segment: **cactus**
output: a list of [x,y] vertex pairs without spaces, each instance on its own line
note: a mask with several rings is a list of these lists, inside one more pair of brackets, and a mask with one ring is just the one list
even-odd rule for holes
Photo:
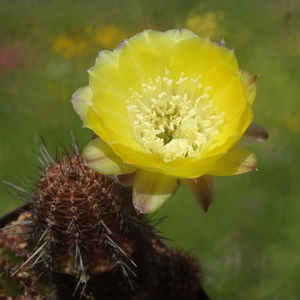
[[122,186],[116,177],[100,174],[88,168],[84,162],[74,140],[71,153],[66,152],[55,158],[43,143],[39,142],[40,155],[38,157],[42,167],[39,173],[39,180],[30,191],[10,184],[18,191],[19,196],[27,201],[25,212],[19,214],[17,221],[7,224],[1,231],[0,246],[18,260],[13,264],[2,254],[0,261],[1,274],[10,282],[0,289],[0,299],[41,299],[74,300],[126,299],[133,300],[184,299],[189,300],[209,299],[201,287],[201,276],[200,266],[194,258],[181,251],[170,249],[157,234],[150,221],[143,215],[137,215],[131,201],[131,190]]

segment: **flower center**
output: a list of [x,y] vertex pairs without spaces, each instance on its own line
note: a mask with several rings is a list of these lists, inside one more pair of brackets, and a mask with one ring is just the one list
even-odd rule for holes
[[201,75],[194,79],[186,77],[182,72],[177,82],[171,79],[169,70],[165,69],[165,77],[158,76],[155,80],[149,79],[149,83],[142,83],[142,93],[140,94],[131,88],[131,99],[127,101],[127,109],[133,125],[134,135],[137,140],[144,148],[147,153],[159,153],[166,163],[179,158],[192,157],[196,157],[200,155],[209,143],[211,143],[219,133],[219,127],[224,121],[224,112],[219,112],[215,106],[208,93],[211,87],[203,87],[201,83]]

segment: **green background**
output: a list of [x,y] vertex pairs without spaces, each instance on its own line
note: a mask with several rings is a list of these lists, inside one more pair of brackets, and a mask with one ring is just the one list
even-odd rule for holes
[[[80,129],[82,122],[73,110],[70,101],[72,93],[81,86],[89,84],[86,70],[92,66],[100,49],[113,49],[121,40],[147,28],[165,30],[177,27],[188,27],[201,36],[209,36],[214,39],[224,38],[229,48],[235,48],[240,67],[261,75],[258,81],[258,94],[253,108],[258,122],[268,129],[271,137],[267,143],[250,147],[257,154],[259,172],[253,172],[235,177],[217,178],[217,198],[207,213],[203,213],[186,188],[182,187],[179,191],[153,218],[167,216],[165,222],[159,227],[170,240],[169,245],[188,251],[196,256],[202,264],[205,288],[213,299],[285,300],[300,299],[300,206],[299,191],[300,139],[300,3],[296,0],[253,0],[249,1],[227,0],[196,1],[192,0],[108,0],[97,1],[89,0],[41,1],[33,0],[0,0],[0,178],[16,184],[24,178],[34,178],[38,163],[32,151],[35,147],[34,136],[41,134],[54,152],[62,145],[70,145],[72,131],[82,147],[90,140],[91,133],[86,129]],[[0,215],[5,213],[22,203],[9,196],[10,187],[0,184]]]

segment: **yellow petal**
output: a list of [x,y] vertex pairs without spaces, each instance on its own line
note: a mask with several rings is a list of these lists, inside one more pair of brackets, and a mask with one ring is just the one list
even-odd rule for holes
[[125,164],[124,163],[121,158],[117,156],[107,144],[99,138],[96,138],[89,143],[84,149],[82,154],[87,166],[99,173],[111,175],[116,174],[126,174],[134,172],[137,169],[134,166]]
[[254,153],[238,145],[236,145],[227,153],[220,158],[215,162],[215,166],[210,172],[206,173],[210,175],[223,176],[228,176],[240,174],[248,172],[256,169],[257,161],[256,157]]
[[[238,123],[233,122],[237,128],[232,128],[232,126],[221,129],[219,134],[211,145],[207,148],[207,152],[203,156],[207,157],[211,156],[215,156],[217,154],[224,154],[238,142],[244,134],[246,130],[249,126],[253,120],[254,116],[253,117],[253,112],[248,102],[244,111],[238,119]],[[226,141],[226,137],[228,137],[227,139]]]
[[224,64],[215,64],[211,69],[207,71],[203,79],[203,85],[206,87],[211,87],[211,89],[207,92],[212,95],[210,99],[214,101],[214,105],[218,108],[220,112],[225,112],[225,117],[227,120],[231,117],[232,118],[241,113],[244,109],[247,103],[247,98],[249,91],[245,87],[243,82],[238,75],[238,72],[232,69],[231,67]]
[[[128,87],[128,77],[125,81],[120,74],[118,62],[120,50],[116,50],[112,52],[108,51],[102,51],[97,58],[96,65],[89,70],[90,78],[90,85],[93,93],[93,97],[91,101],[91,105],[96,114],[100,116],[102,120],[105,120],[105,130],[108,132],[110,139],[106,140],[101,134],[97,134],[107,142],[120,142],[117,137],[122,137],[123,140],[133,137],[132,127],[128,116],[126,100],[130,99],[130,90]],[[122,127],[118,125],[122,123]]]
[[85,86],[77,90],[73,95],[71,100],[73,105],[74,109],[81,118],[82,119],[84,119],[86,115],[91,100],[93,96],[92,92],[89,86]]
[[250,92],[250,94],[248,100],[249,104],[252,105],[255,99],[257,87],[257,80],[258,76],[246,70],[242,70],[241,73],[241,77],[244,81],[246,85],[246,86]]
[[138,168],[142,169],[146,171],[159,172],[164,174],[168,174],[175,177],[182,178],[186,177],[191,178],[199,177],[209,171],[213,168],[213,163],[216,159],[222,155],[218,153],[216,156],[208,157],[201,159],[194,157],[182,158],[169,162],[170,163],[165,163],[162,158],[159,154],[136,152],[129,148],[123,145],[111,145],[113,148],[115,153],[123,159],[126,163],[135,165]]
[[251,107],[249,103],[247,103],[246,108],[243,113],[240,117],[239,124],[237,130],[239,137],[240,139],[242,135],[244,135],[245,132],[253,120],[254,118],[253,112]]
[[204,211],[206,212],[211,204],[213,203],[215,196],[215,182],[213,177],[208,175],[205,175],[200,177],[192,179],[186,179],[180,180],[184,183],[189,187],[193,195],[198,202],[201,206]]
[[166,168],[166,166],[160,154],[151,154],[145,153],[141,151],[135,151],[130,147],[125,146],[127,145],[117,144],[110,144],[116,154],[122,158],[124,162],[138,166],[136,167],[142,166],[149,167],[149,170],[155,171],[162,170]]
[[197,36],[189,30],[183,29],[176,29],[163,32],[148,30],[144,31],[130,39],[124,46],[121,51],[119,64],[120,66],[119,70],[126,83],[130,77],[130,85],[135,91],[140,92],[141,87],[141,83],[146,83],[150,78],[154,80],[158,76],[164,76],[165,68],[169,68],[170,55],[175,47],[180,41],[192,37]]
[[99,115],[95,111],[92,107],[92,99],[93,95],[90,87],[86,86],[79,89],[74,93],[71,100],[74,108],[78,115],[82,118],[84,122],[84,126],[92,130],[105,141],[109,141],[109,137],[103,123],[103,121]]
[[[119,136],[126,138],[133,138],[132,127],[130,121],[128,117],[128,113],[126,107],[126,100],[131,96],[125,91],[120,92],[118,85],[116,87],[112,86],[105,81],[105,77],[94,78],[94,72],[92,69],[91,74],[91,79],[90,79],[93,83],[93,85],[97,85],[94,92],[92,102],[92,106],[94,110],[105,122],[105,129],[114,132],[117,127]],[[114,141],[114,137],[111,136],[110,139]],[[106,74],[101,75],[106,77]],[[122,127],[117,125],[122,124]]]
[[[160,37],[160,32],[146,31],[131,39],[128,43],[124,45],[120,54],[120,74],[125,80],[130,78],[130,87],[134,89],[137,92],[141,93],[141,84],[149,81],[149,78],[156,78],[160,74],[164,74],[164,70],[168,62],[169,58],[166,52],[169,47],[165,40],[161,46],[159,43],[153,43],[154,36]],[[162,46],[165,45],[166,49],[162,52]]]
[[170,176],[152,172],[149,172],[138,169],[136,173],[133,185],[133,204],[137,212],[145,214],[150,213],[155,211],[159,208],[173,195],[177,188],[178,184],[178,180],[175,178]]
[[226,48],[217,46],[212,43],[207,38],[195,37],[186,38],[178,43],[172,50],[169,54],[170,58],[170,70],[173,75],[174,73],[174,78],[178,78],[183,70],[185,72],[185,76],[189,76],[191,78],[197,78],[200,74],[203,75],[216,64],[222,63],[226,62],[230,64],[232,68],[238,72],[238,65],[235,57],[233,51]]
[[102,119],[92,107],[88,107],[85,118],[82,126],[91,129],[97,136],[101,137],[101,139],[107,143],[109,142],[111,138],[110,137],[105,127],[104,123]]

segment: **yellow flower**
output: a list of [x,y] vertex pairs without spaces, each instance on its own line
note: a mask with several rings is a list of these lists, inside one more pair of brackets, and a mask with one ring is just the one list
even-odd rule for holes
[[239,141],[247,130],[244,140],[246,143],[266,140],[267,134],[262,127],[256,124],[249,126],[253,119],[251,106],[254,100],[256,91],[256,76],[246,71],[240,71],[233,51],[226,48],[223,41],[215,45],[208,39],[198,37],[188,29],[175,29],[164,32],[147,30],[122,43],[113,51],[101,51],[97,59],[95,66],[89,70],[90,77],[89,86],[81,88],[74,94],[72,99],[75,110],[84,121],[84,126],[94,131],[99,136],[87,145],[83,152],[84,159],[89,167],[103,174],[116,174],[124,185],[133,184],[133,202],[138,212],[148,213],[156,210],[175,192],[180,181],[186,184],[206,211],[213,200],[214,190],[212,175],[233,175],[247,172],[256,168],[256,156],[241,146]]
[[107,25],[99,29],[95,32],[95,41],[105,48],[109,48],[114,47],[115,44],[123,38],[124,40],[125,33],[120,30],[114,26],[112,25]]
[[221,12],[215,13],[211,12],[207,12],[204,14],[197,14],[197,12],[195,12],[190,15],[186,21],[186,27],[190,29],[196,33],[203,36],[211,36],[209,37],[221,35],[222,31],[221,27],[218,23],[219,19],[222,19],[222,14]]
[[63,56],[64,58],[69,59],[75,56],[76,56],[80,55],[84,53],[86,49],[86,44],[82,37],[75,31],[75,35],[73,32],[73,35],[69,35],[66,33],[62,33],[54,40],[53,47],[53,51]]

